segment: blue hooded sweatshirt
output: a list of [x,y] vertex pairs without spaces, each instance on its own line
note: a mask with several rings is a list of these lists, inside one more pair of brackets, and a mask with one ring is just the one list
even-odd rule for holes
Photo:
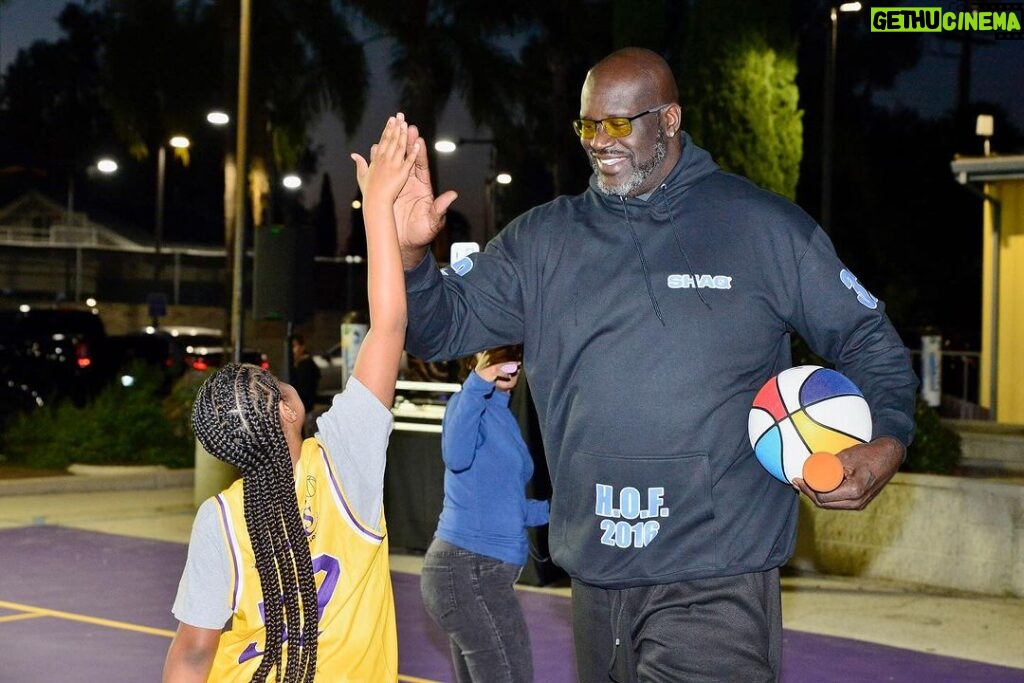
[[469,375],[461,390],[448,400],[442,426],[442,455],[446,468],[444,480],[444,502],[435,536],[466,550],[512,564],[525,566],[529,545],[526,528],[546,524],[549,516],[549,502],[527,498],[524,491],[534,472],[533,461],[515,417],[509,408],[510,394],[496,389],[495,384],[484,380],[474,371]]

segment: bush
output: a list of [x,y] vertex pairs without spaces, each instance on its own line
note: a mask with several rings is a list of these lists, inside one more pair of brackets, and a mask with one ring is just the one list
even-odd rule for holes
[[90,403],[80,408],[68,402],[46,407],[18,417],[9,427],[3,437],[4,457],[11,463],[37,468],[62,469],[73,463],[105,465],[164,465],[174,468],[193,466],[194,458],[194,439],[187,421],[198,385],[194,375],[188,374],[178,382],[166,398],[159,396],[163,379],[159,371],[140,364],[134,364],[117,376],[130,375],[136,380],[130,387],[117,382],[110,384]]
[[915,410],[916,432],[913,442],[908,449],[906,460],[901,467],[902,471],[919,473],[952,474],[957,471],[961,458],[961,438],[958,434],[941,423],[937,411],[930,407],[919,396]]

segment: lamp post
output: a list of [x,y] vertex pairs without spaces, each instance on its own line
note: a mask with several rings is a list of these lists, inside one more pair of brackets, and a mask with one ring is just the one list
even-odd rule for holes
[[242,356],[244,319],[243,288],[246,171],[247,165],[249,84],[251,51],[251,0],[240,0],[238,81],[236,115],[235,173],[233,251],[231,313],[231,339],[233,347],[233,361],[240,362]]
[[496,154],[497,150],[494,138],[465,138],[461,137],[454,141],[444,139],[438,140],[434,146],[435,150],[443,154],[450,154],[455,152],[460,145],[487,145],[489,149],[489,159],[488,170],[484,183],[484,240],[485,244],[496,232],[496,201],[494,183],[505,185],[512,182],[512,176],[507,173],[496,173]]
[[830,30],[826,58],[823,111],[821,201],[821,225],[827,232],[831,228],[833,155],[836,55],[838,31],[838,13],[849,13],[861,11],[863,5],[859,2],[847,2],[830,8]]
[[[161,253],[164,223],[164,207],[166,160],[166,144],[161,144],[158,149],[157,160],[157,175],[155,221],[154,233],[155,237],[154,264],[154,286],[158,285],[161,272]],[[189,139],[182,135],[175,135],[166,143],[176,149],[187,149],[191,144]]]
[[[224,299],[225,313],[224,336],[229,342],[232,338],[232,321],[233,311],[232,296],[234,261],[234,237],[235,221],[233,213],[235,209],[234,194],[236,187],[235,177],[236,169],[233,152],[229,144],[229,140],[226,135],[222,142],[223,151],[222,174],[223,183],[222,204],[225,256],[225,278],[224,282],[226,295]],[[209,110],[205,117],[208,124],[219,129],[227,129],[232,120],[228,113],[220,109]]]

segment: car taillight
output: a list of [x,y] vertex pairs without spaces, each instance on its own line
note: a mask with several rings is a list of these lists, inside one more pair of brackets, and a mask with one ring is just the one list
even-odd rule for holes
[[75,346],[76,362],[79,368],[84,368],[88,367],[92,364],[92,360],[89,355],[88,350],[88,344],[79,342]]
[[210,366],[201,358],[198,358],[193,361],[192,365],[193,369],[201,371],[207,370]]
[[266,360],[261,360],[260,364],[259,364],[261,368],[265,370],[269,370],[270,369],[270,365],[268,361]]

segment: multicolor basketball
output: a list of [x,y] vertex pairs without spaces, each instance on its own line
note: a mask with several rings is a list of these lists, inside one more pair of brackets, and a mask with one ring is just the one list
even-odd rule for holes
[[853,445],[870,441],[872,433],[872,423],[869,406],[857,386],[840,372],[818,366],[805,365],[787,369],[768,381],[755,396],[748,418],[748,435],[758,460],[767,471],[782,482],[789,483],[795,478],[801,478],[813,489],[823,492],[836,488],[842,482],[843,470],[835,454]]

